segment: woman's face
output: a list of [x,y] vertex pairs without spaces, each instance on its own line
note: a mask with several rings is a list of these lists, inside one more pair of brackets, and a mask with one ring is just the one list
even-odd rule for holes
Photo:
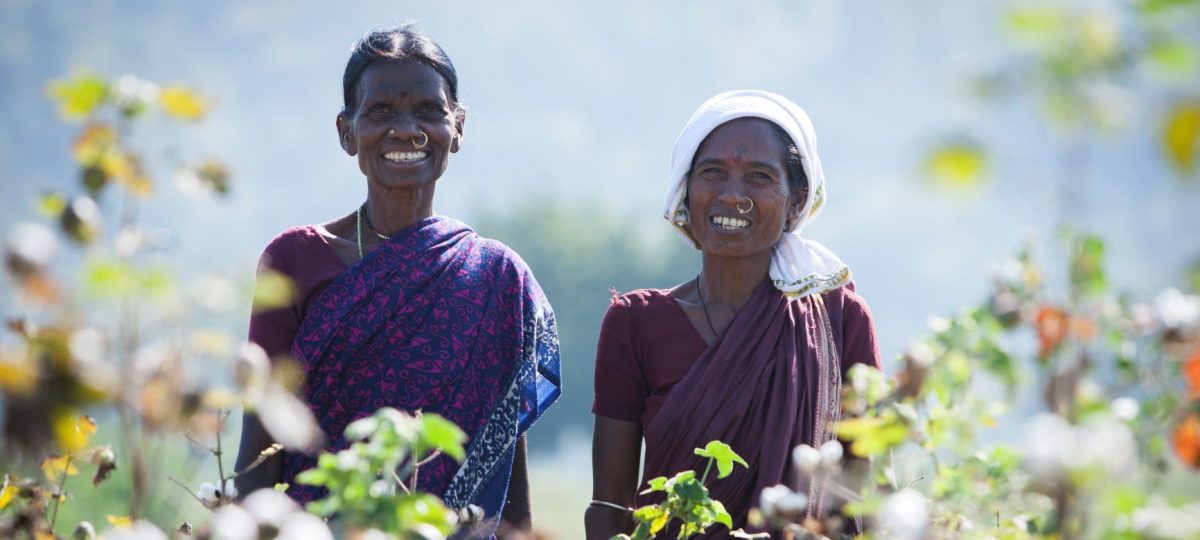
[[342,146],[349,155],[357,156],[360,169],[370,182],[385,187],[416,188],[434,183],[446,170],[449,154],[460,150],[464,117],[450,98],[444,79],[434,68],[417,60],[377,61],[362,73],[357,86],[357,108],[347,113],[339,114],[337,123]]
[[[687,181],[689,229],[705,254],[721,256],[750,256],[768,253],[781,237],[787,221],[798,218],[801,203],[789,189],[784,159],[786,150],[767,120],[755,118],[743,118],[730,121],[715,128],[699,146]],[[738,211],[739,204],[742,210],[749,209],[745,214]]]

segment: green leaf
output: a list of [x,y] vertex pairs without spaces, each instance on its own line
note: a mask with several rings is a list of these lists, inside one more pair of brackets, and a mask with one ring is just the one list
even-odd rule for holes
[[699,481],[694,478],[690,478],[675,483],[672,488],[672,493],[689,502],[699,502],[708,497],[708,491]]
[[295,481],[300,484],[318,486],[322,486],[326,484],[330,478],[329,474],[325,470],[317,468],[318,469],[309,469],[301,472],[295,477]]
[[662,515],[666,514],[666,511],[657,505],[647,505],[635,510],[633,516],[636,521],[641,522],[647,522],[652,521]]
[[653,492],[665,491],[668,478],[660,476],[652,479],[647,482],[649,488],[641,494],[647,494]]
[[39,197],[35,205],[36,210],[39,215],[49,219],[58,219],[65,210],[68,203],[66,196],[61,193],[55,192],[46,192]]
[[733,451],[729,445],[717,440],[713,440],[708,443],[704,449],[695,448],[694,453],[699,456],[707,457],[716,461],[719,473],[718,478],[724,479],[731,474],[735,463],[748,467],[746,461]]
[[[1073,245],[1070,272],[1071,283],[1082,293],[1089,295],[1096,295],[1105,292],[1108,284],[1103,265],[1103,258],[1105,251],[1104,241],[1097,236],[1085,234],[1076,239]],[[1196,119],[1200,122],[1200,116]]]
[[108,83],[103,79],[93,74],[83,73],[69,79],[52,82],[49,86],[48,93],[58,104],[60,114],[66,119],[80,119],[91,114],[104,103],[108,93]]
[[347,440],[352,441],[359,441],[364,440],[374,434],[379,425],[379,420],[373,416],[369,416],[351,422],[344,430],[344,434]]
[[466,434],[452,422],[437,414],[427,413],[421,415],[421,433],[420,438],[423,445],[440,450],[458,461],[462,461],[465,456],[465,450],[463,444],[467,438]]
[[715,522],[723,524],[727,529],[732,529],[732,518],[720,501],[713,500],[711,505],[715,513]]
[[1196,51],[1190,43],[1182,40],[1173,40],[1169,41],[1162,41],[1151,44],[1145,53],[1147,61],[1156,69],[1162,72],[1173,75],[1184,75],[1193,71],[1196,64]]

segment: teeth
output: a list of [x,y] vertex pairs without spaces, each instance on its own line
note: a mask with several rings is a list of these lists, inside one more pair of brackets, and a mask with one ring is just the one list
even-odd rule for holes
[[728,230],[739,230],[749,227],[750,223],[746,220],[738,218],[734,218],[723,216],[714,216],[711,220],[714,224],[723,229]]
[[382,156],[387,160],[400,163],[416,161],[422,159],[427,156],[427,152],[421,151],[414,152],[387,152]]

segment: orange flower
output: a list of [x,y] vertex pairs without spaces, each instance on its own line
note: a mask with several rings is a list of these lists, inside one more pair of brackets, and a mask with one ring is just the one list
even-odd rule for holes
[[1200,414],[1191,413],[1175,428],[1171,438],[1172,446],[1182,462],[1191,468],[1200,469]]
[[1188,394],[1190,399],[1200,399],[1200,347],[1197,347],[1195,351],[1190,358],[1183,363],[1182,370],[1185,382],[1188,389]]
[[1067,335],[1069,324],[1069,318],[1066,312],[1055,307],[1047,305],[1043,305],[1038,308],[1035,320],[1035,325],[1039,341],[1039,358],[1045,360],[1054,349],[1061,344]]

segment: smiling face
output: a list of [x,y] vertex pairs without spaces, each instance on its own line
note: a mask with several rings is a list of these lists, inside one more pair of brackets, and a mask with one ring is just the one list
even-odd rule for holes
[[[787,221],[798,219],[802,199],[789,188],[785,162],[786,149],[769,121],[756,118],[741,118],[722,124],[712,131],[698,147],[687,182],[689,230],[706,255],[725,256],[742,256],[769,255],[773,246],[782,236]],[[739,204],[742,210],[749,209],[745,214],[738,211]]]
[[461,145],[464,116],[449,96],[443,77],[429,65],[413,60],[378,61],[364,70],[358,83],[356,106],[338,116],[337,124],[343,149],[350,155],[357,156],[360,169],[371,183],[388,188],[416,188],[434,183],[446,170],[449,154],[458,151]]

